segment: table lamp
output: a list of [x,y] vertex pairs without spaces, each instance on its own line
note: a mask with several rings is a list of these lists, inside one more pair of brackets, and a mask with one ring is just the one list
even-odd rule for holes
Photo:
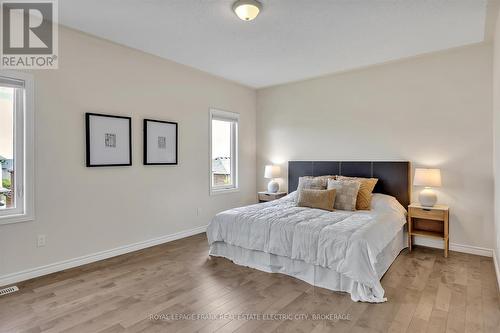
[[437,201],[437,196],[432,187],[441,187],[441,176],[440,169],[436,169],[416,168],[414,178],[413,185],[418,186],[424,186],[424,189],[420,192],[419,197],[419,201],[421,205],[427,207],[431,207],[435,205]]
[[266,165],[265,167],[264,178],[271,179],[271,180],[268,184],[268,192],[270,193],[274,193],[278,192],[279,188],[279,183],[274,180],[274,178],[279,178],[281,173],[281,169],[280,166],[274,165]]

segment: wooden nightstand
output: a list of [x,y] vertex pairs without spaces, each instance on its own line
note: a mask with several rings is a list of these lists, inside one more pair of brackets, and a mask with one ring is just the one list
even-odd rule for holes
[[412,236],[416,236],[429,237],[441,239],[444,241],[444,256],[448,258],[449,242],[449,207],[442,205],[436,205],[432,207],[425,207],[418,204],[414,203],[409,205],[408,222],[408,246],[411,253],[413,243]]
[[265,191],[261,192],[258,192],[258,196],[259,202],[266,202],[275,200],[283,197],[287,195],[287,193],[285,192],[270,193]]

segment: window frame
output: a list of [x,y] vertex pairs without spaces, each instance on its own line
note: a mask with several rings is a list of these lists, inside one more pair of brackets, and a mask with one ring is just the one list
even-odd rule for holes
[[[231,112],[213,108],[209,108],[209,187],[210,195],[214,195],[227,193],[238,192],[239,190],[239,125],[240,115],[239,113]],[[212,148],[212,120],[219,120],[231,122],[231,175],[232,185],[216,186],[213,185],[212,164],[212,157],[213,153]]]
[[[0,210],[0,225],[34,220],[35,216],[34,207],[34,107],[34,79],[33,75],[22,72],[6,70],[0,70],[0,77],[4,77],[10,79],[24,81],[24,99],[20,99],[17,95],[16,100],[14,119],[14,175],[16,202],[16,208],[5,210]],[[23,107],[21,113],[18,109]],[[18,104],[24,101],[24,105]]]

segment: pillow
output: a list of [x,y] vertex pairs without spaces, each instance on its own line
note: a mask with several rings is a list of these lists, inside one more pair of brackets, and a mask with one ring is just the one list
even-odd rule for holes
[[334,206],[335,209],[350,211],[354,211],[356,208],[356,202],[358,193],[360,186],[360,182],[351,180],[333,180],[328,180],[327,189],[336,189],[336,196]]
[[304,177],[299,177],[299,180],[297,190],[299,193],[301,189],[326,189],[327,185],[328,179],[335,179],[336,176],[322,176],[318,177],[308,176],[302,176]]
[[325,190],[307,189],[303,189],[299,192],[298,197],[297,206],[301,207],[305,207],[321,209],[330,211],[334,211],[334,205],[336,194],[336,189]]
[[358,210],[371,210],[371,203],[372,193],[376,184],[378,180],[377,178],[364,178],[352,177],[338,176],[337,179],[342,180],[355,180],[360,182],[360,186],[357,197],[356,208]]
[[324,176],[319,176],[313,177],[322,181],[325,181],[325,187],[326,189],[328,179],[333,179],[333,180],[337,179],[337,175],[322,175]]
[[407,213],[406,209],[398,202],[396,198],[392,196],[379,193],[375,193],[372,197],[372,210],[379,212],[394,212],[404,217]]
[[327,184],[329,179],[334,179],[337,177],[332,175],[330,176],[320,176],[316,177],[310,176],[305,176],[299,177],[299,180],[297,188],[297,193],[296,202],[297,202],[299,194],[300,193],[302,189],[309,189],[324,190],[327,188]]

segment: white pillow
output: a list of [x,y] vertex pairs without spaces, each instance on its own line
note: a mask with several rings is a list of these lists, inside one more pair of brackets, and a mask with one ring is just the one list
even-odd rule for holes
[[406,209],[399,203],[395,197],[388,195],[379,193],[375,193],[372,195],[371,210],[376,211],[383,212],[392,211],[405,216],[407,213]]

